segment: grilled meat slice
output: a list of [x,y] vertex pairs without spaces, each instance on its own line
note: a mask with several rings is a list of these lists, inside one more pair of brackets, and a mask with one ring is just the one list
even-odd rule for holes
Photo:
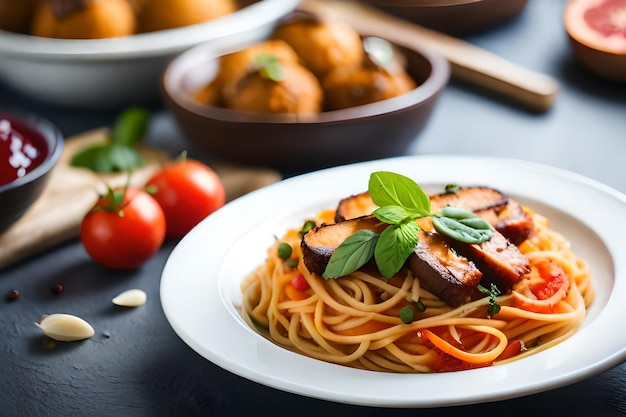
[[356,218],[344,221],[339,223],[318,225],[303,236],[301,244],[304,262],[307,268],[310,272],[322,275],[327,265],[334,250],[348,237],[359,230],[368,229],[380,234],[388,225],[380,221],[373,216],[362,216]]
[[457,241],[450,238],[446,238],[447,243],[459,254],[471,260],[483,274],[483,278],[480,284],[488,288],[492,282],[497,285],[498,289],[503,293],[507,292],[526,274],[530,271],[529,260],[520,252],[518,248],[509,241],[500,233],[494,230],[491,239],[479,244],[469,244]]
[[435,232],[431,233],[420,231],[419,242],[414,252],[408,259],[408,264],[414,276],[418,278],[424,288],[453,307],[457,307],[470,301],[472,294],[481,280],[483,274],[471,261],[455,252],[441,235]]
[[337,207],[335,215],[335,222],[341,222],[350,219],[367,215],[371,215],[374,210],[378,207],[373,201],[368,191],[367,191],[344,198],[340,201]]
[[513,245],[519,245],[533,233],[534,229],[534,223],[531,217],[525,212],[520,204],[516,200],[509,198],[505,205],[476,211],[474,213],[483,218],[487,221],[498,231],[508,239]]
[[504,195],[500,192],[492,188],[480,186],[474,187],[464,187],[453,193],[444,193],[431,195],[431,211],[436,212],[447,205],[463,209],[474,212],[480,210],[489,209],[502,206],[507,203],[508,197]]

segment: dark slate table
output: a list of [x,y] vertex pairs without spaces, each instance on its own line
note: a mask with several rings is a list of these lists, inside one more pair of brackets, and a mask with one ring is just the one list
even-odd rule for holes
[[[0,296],[15,288],[22,292],[15,302],[0,301],[0,416],[187,416],[303,416],[340,415],[345,417],[377,416],[536,415],[569,415],[616,416],[626,414],[626,363],[570,385],[526,397],[477,405],[427,409],[403,409],[373,408],[328,402],[275,390],[231,374],[200,357],[177,337],[164,317],[159,300],[160,273],[175,243],[170,240],[148,264],[133,272],[111,272],[95,266],[76,239],[0,271]],[[525,159],[568,169],[602,182],[622,192],[626,192],[626,86],[601,80],[581,69],[573,58],[562,24],[563,1],[531,0],[525,10],[512,22],[465,38],[522,66],[554,76],[562,87],[552,110],[537,114],[454,80],[445,91],[431,121],[410,152],[418,154],[453,154],[490,155]],[[0,86],[0,108],[32,111],[56,123],[66,136],[112,123],[118,111],[86,111],[56,107],[18,96],[6,86]],[[41,333],[33,324],[43,312],[68,311],[98,325],[95,337],[80,343],[59,344],[54,350],[43,347]],[[188,148],[166,109],[159,103],[154,103],[149,143],[176,152]],[[131,286],[143,288],[148,291],[148,303],[141,308],[128,310],[114,308],[109,299]],[[62,282],[65,291],[55,295],[49,287]]]

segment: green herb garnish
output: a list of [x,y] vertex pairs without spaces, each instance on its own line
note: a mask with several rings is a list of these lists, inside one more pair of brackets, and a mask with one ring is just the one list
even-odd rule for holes
[[372,213],[377,219],[390,225],[380,234],[367,230],[361,230],[350,236],[335,249],[323,274],[323,278],[337,278],[356,271],[373,257],[379,270],[383,277],[390,278],[400,270],[419,242],[418,233],[420,229],[415,220],[424,217],[433,217],[433,225],[437,231],[453,239],[468,243],[481,243],[490,239],[492,234],[492,229],[488,222],[467,210],[446,206],[438,213],[431,213],[429,196],[418,184],[409,178],[399,174],[390,172],[376,172],[371,174],[368,185],[368,190],[374,203],[379,207]]
[[286,75],[283,65],[280,62],[277,56],[270,54],[260,54],[255,57],[254,63],[256,68],[261,76],[273,81],[278,82],[284,80]]
[[494,283],[491,283],[490,289],[488,289],[483,286],[479,284],[477,288],[481,293],[485,294],[489,297],[488,302],[489,302],[488,317],[492,318],[491,317],[499,312],[501,308],[497,301],[497,297],[502,294],[501,292]]
[[461,188],[459,185],[455,184],[447,184],[445,187],[445,193],[448,194],[453,194],[459,192]]
[[300,231],[299,232],[300,236],[303,236],[311,230],[316,227],[316,222],[313,220],[307,220],[303,225]]
[[149,118],[149,113],[146,109],[139,107],[130,107],[122,112],[117,119],[107,140],[87,147],[72,157],[70,164],[75,167],[87,168],[96,172],[117,172],[130,171],[135,168],[143,166],[144,161],[137,148],[147,131]]

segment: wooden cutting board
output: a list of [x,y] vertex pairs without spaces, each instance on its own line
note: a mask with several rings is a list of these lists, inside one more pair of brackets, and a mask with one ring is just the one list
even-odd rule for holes
[[[66,139],[64,150],[58,163],[52,171],[48,184],[39,198],[20,220],[0,235],[0,269],[42,251],[79,236],[81,222],[84,216],[95,203],[99,193],[105,191],[105,183],[114,186],[123,185],[127,180],[126,173],[97,174],[87,169],[72,167],[69,163],[73,155],[89,144],[104,140],[109,131],[104,128],[88,132]],[[252,191],[278,181],[282,178],[279,173],[269,169],[251,168],[232,165],[216,165],[211,167],[218,173],[225,187],[227,202]],[[167,152],[149,147],[142,147],[141,152],[146,162],[145,166],[133,173],[130,181],[132,185],[143,186],[150,176],[172,157]]]

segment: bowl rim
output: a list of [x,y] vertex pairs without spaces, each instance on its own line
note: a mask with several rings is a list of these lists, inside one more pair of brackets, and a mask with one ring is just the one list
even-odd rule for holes
[[162,74],[161,81],[162,94],[178,106],[194,114],[211,119],[226,122],[261,124],[316,124],[345,122],[381,116],[406,109],[431,99],[445,89],[449,81],[451,71],[449,62],[444,56],[431,49],[413,45],[408,42],[393,42],[386,40],[393,44],[415,52],[429,62],[431,66],[431,73],[425,81],[414,89],[404,94],[388,99],[368,104],[337,110],[327,111],[310,116],[300,117],[285,115],[276,115],[237,111],[203,104],[198,102],[189,95],[176,88],[187,73],[203,63],[215,60],[221,55],[245,48],[248,44],[221,48],[209,43],[203,43],[191,48],[175,57],[166,67]]
[[48,174],[55,166],[60,158],[64,148],[64,136],[58,128],[53,123],[46,119],[37,115],[28,113],[23,114],[15,112],[0,110],[0,118],[9,117],[14,119],[28,126],[35,131],[40,133],[48,145],[48,152],[41,164],[27,174],[8,183],[0,185],[0,195],[10,190],[12,190],[33,182]]
[[243,31],[250,31],[268,24],[296,8],[301,0],[259,0],[232,13],[209,21],[188,26],[115,38],[97,39],[64,39],[46,38],[0,30],[0,55],[32,60],[114,60],[130,58],[145,58],[178,52],[197,44],[236,35]]

